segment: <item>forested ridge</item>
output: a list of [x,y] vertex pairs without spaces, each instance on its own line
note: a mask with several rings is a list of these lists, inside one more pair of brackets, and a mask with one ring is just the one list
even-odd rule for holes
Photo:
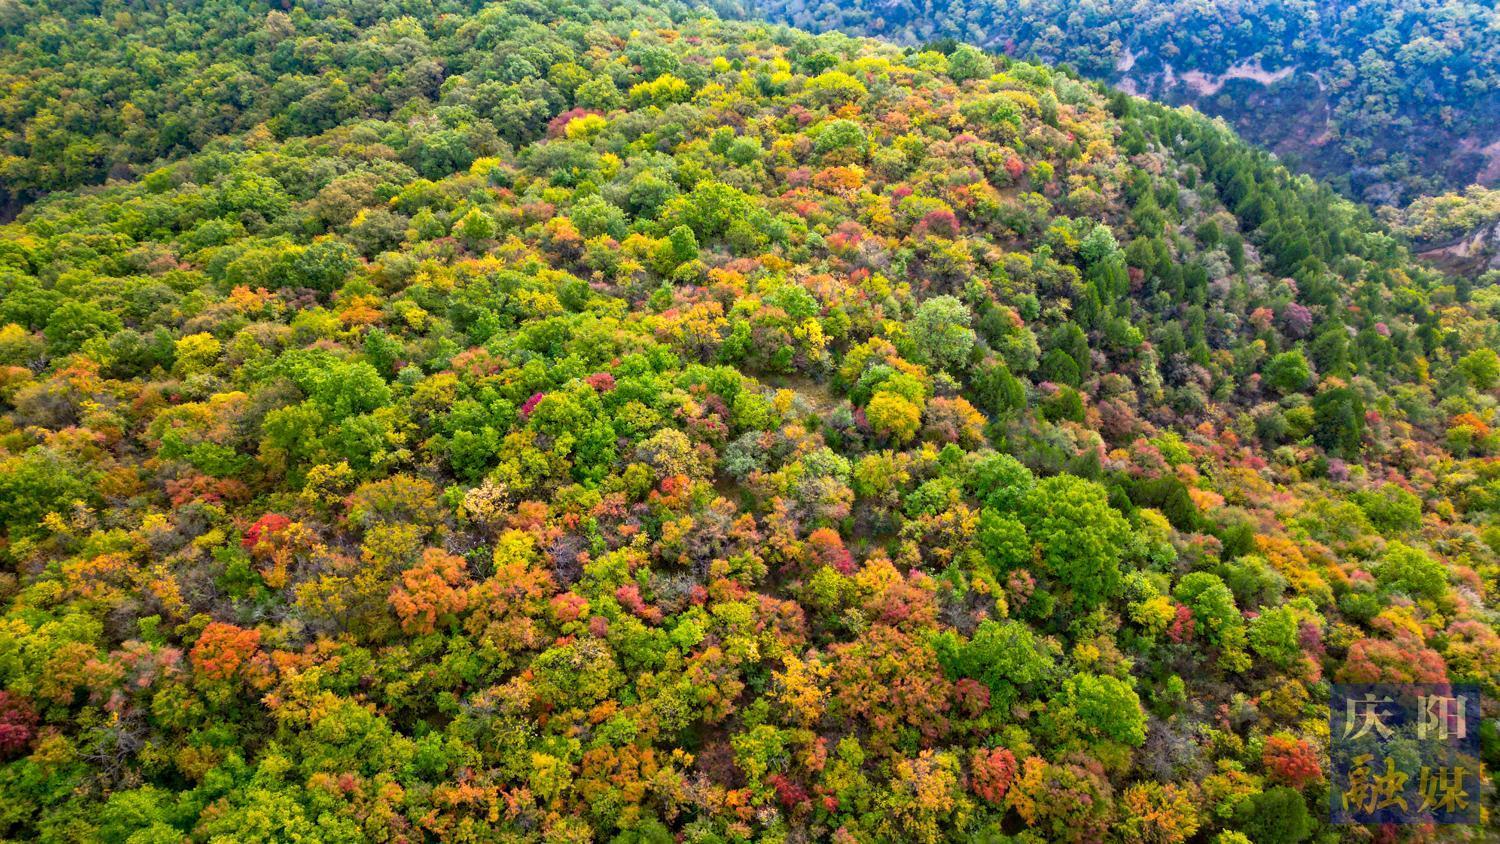
[[725,12],[763,16],[819,31],[834,29],[916,45],[943,39],[969,42],[1017,56],[1070,64],[1089,77],[1121,85],[1157,99],[1188,104],[1231,121],[1245,137],[1288,158],[1296,166],[1373,205],[1405,205],[1422,195],[1458,191],[1475,182],[1493,186],[1500,176],[1500,16],[1494,3],[1465,0],[1150,0],[1099,0],[1083,3],[1072,0],[838,0],[716,0]]
[[1495,826],[1383,829],[1328,824],[1330,683],[1449,682],[1481,686],[1484,760],[1500,762],[1495,600],[1500,559],[1500,293],[1493,274],[1454,279],[1420,263],[1366,210],[1241,141],[1224,122],[1126,96],[1064,71],[955,45],[936,52],[717,17],[701,6],[591,1],[409,3],[9,2],[0,7],[10,221],[0,234],[0,838],[20,841],[1189,841],[1488,840]]

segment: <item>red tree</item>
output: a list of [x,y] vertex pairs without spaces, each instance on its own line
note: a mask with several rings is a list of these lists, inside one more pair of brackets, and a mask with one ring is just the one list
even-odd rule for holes
[[220,622],[212,622],[205,628],[190,653],[190,659],[196,671],[205,678],[217,680],[230,678],[237,669],[252,657],[259,648],[261,635],[258,630],[241,628],[231,624]]
[[5,759],[20,754],[30,742],[35,732],[38,717],[28,701],[8,691],[0,691],[0,759]]
[[1266,741],[1262,757],[1262,761],[1272,780],[1279,782],[1300,790],[1304,786],[1321,778],[1322,773],[1315,749],[1308,741],[1287,736],[1271,736]]
[[975,794],[993,805],[999,805],[1004,799],[1017,772],[1017,763],[1012,751],[1002,748],[988,750],[980,749],[975,751],[971,761],[971,787]]

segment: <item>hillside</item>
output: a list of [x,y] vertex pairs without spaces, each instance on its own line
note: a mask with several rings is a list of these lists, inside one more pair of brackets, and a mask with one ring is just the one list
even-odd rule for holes
[[[6,93],[55,118],[63,146],[11,146],[13,220],[0,231],[0,839],[20,841],[1050,841],[1370,841],[1375,829],[1328,823],[1330,683],[1475,683],[1484,694],[1483,759],[1500,764],[1500,638],[1494,630],[1500,558],[1500,287],[1427,269],[1363,209],[1241,141],[1224,122],[1128,97],[1049,66],[717,19],[701,7],[584,1],[416,3],[11,3],[0,7],[8,62],[37,65]],[[1496,831],[1490,826],[1413,827],[1417,836],[1482,841]]]
[[1460,0],[1380,0],[1352,3],[1323,0],[1214,0],[1210,2],[1111,0],[1083,4],[1066,0],[948,2],[944,0],[851,0],[819,3],[802,0],[722,0],[720,8],[817,30],[840,30],[916,45],[952,37],[1016,56],[1068,63],[1086,75],[1161,101],[1188,104],[1229,120],[1243,136],[1371,205],[1403,205],[1420,195],[1500,183],[1500,15],[1495,4]]
[[1474,185],[1462,193],[1451,192],[1436,196],[1420,198],[1402,210],[1384,209],[1383,215],[1393,231],[1415,245],[1424,260],[1455,272],[1485,279],[1485,283],[1493,283],[1500,270],[1500,191]]

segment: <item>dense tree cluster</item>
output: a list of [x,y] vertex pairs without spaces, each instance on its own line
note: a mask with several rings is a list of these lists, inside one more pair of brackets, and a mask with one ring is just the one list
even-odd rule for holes
[[1394,230],[1419,243],[1440,244],[1500,222],[1500,191],[1472,184],[1462,192],[1450,192],[1435,196],[1422,197],[1398,212],[1394,209],[1381,209]]
[[1420,197],[1402,209],[1387,207],[1379,208],[1381,216],[1393,231],[1422,250],[1421,257],[1435,265],[1477,280],[1483,286],[1493,285],[1500,280],[1500,191],[1472,184],[1461,193],[1449,191],[1439,195]]
[[[1069,64],[1091,78],[1124,85],[1171,102],[1187,103],[1230,120],[1245,136],[1292,158],[1318,176],[1336,181],[1352,195],[1378,204],[1404,204],[1416,194],[1459,189],[1480,178],[1493,182],[1498,175],[1495,126],[1500,124],[1500,16],[1494,4],[1469,0],[1364,0],[1355,4],[1322,0],[1131,0],[1006,2],[1001,0],[719,0],[714,4],[727,13],[759,15],[796,26],[887,38],[906,44],[969,42],[1011,55]],[[961,78],[983,61],[975,49],[960,46]]]
[[[43,193],[0,232],[0,837],[50,841],[1143,841],[1294,842],[1361,833],[1325,825],[1328,682],[1473,681],[1498,701],[1500,288],[1456,283],[1418,264],[1362,210],[1241,143],[1221,122],[1136,100],[1045,66],[717,20],[698,8],[581,0],[490,4],[112,5],[71,8],[67,27],[21,3],[0,7],[1,23],[71,69],[35,76],[101,116],[122,66],[223,120],[177,140],[159,120],[95,160],[140,171],[95,188],[40,149],[13,147],[7,164]],[[1494,711],[1484,712],[1486,760],[1500,763]],[[180,108],[139,103],[162,121]]]

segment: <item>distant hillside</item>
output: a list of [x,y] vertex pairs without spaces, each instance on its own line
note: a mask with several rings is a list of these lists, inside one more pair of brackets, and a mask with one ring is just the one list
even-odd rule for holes
[[915,45],[951,37],[1014,55],[1072,64],[1084,74],[1169,103],[1187,103],[1230,120],[1242,135],[1370,204],[1402,204],[1420,194],[1500,181],[1500,15],[1495,4],[1462,0],[1375,0],[1355,3],[1306,0],[1096,0],[1087,4],[1063,0],[946,2],[942,0],[844,0],[820,3],[803,0],[730,0],[732,10],[816,30],[836,29]]
[[1475,185],[1460,193],[1451,192],[1436,196],[1421,197],[1403,209],[1383,208],[1382,215],[1394,231],[1407,239],[1423,258],[1446,269],[1466,275],[1479,276],[1491,271],[1500,271],[1500,191]]

